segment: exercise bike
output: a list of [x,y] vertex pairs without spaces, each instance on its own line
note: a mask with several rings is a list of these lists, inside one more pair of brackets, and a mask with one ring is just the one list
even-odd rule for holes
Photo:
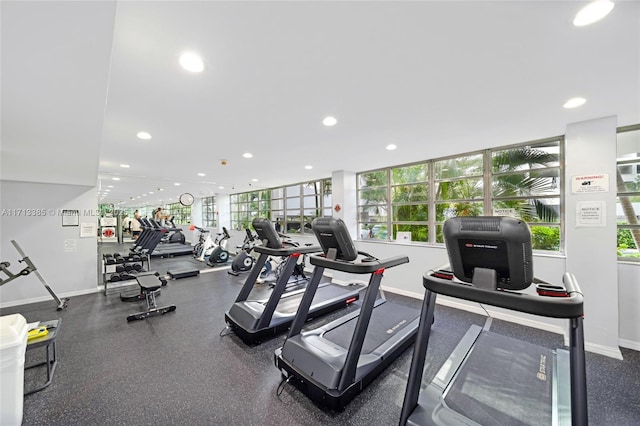
[[235,256],[228,273],[235,276],[238,276],[240,272],[245,272],[251,270],[255,262],[255,258],[251,254],[253,248],[256,244],[257,239],[257,235],[252,234],[250,229],[246,227],[246,235],[241,247],[240,245],[241,251]]
[[215,246],[208,258],[207,266],[214,266],[226,263],[229,259],[229,253],[226,247],[227,245],[227,241],[231,238],[226,228],[222,227],[223,231],[214,242]]
[[210,231],[206,229],[192,225],[190,229],[193,230],[197,230],[200,232],[199,239],[198,243],[194,245],[193,252],[194,257],[199,261],[205,261],[207,257],[209,257],[214,250],[216,246],[215,241],[211,237]]

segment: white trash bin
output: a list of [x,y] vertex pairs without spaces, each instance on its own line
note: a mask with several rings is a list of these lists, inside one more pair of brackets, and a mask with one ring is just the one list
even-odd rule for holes
[[24,373],[25,355],[27,343],[27,322],[23,316],[19,314],[0,316],[0,425],[6,426],[21,425],[23,416],[24,386]]

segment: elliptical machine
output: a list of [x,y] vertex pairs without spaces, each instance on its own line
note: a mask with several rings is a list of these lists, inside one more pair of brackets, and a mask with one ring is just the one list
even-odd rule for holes
[[228,273],[235,276],[238,276],[240,272],[245,272],[251,270],[255,262],[255,258],[251,254],[252,250],[256,243],[257,235],[252,234],[251,229],[245,228],[246,235],[241,247],[241,251],[235,256]]
[[231,238],[226,228],[223,226],[223,233],[219,234],[215,242],[215,247],[209,256],[207,264],[209,266],[214,266],[226,263],[229,259],[229,253],[226,247],[227,245],[227,241]]

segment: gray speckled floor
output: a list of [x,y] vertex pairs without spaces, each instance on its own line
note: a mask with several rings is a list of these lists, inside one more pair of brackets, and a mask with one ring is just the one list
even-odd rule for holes
[[[19,312],[30,321],[62,318],[63,322],[58,340],[59,364],[52,384],[45,390],[24,398],[24,425],[149,425],[153,424],[236,425],[394,425],[398,422],[411,356],[410,348],[341,412],[326,411],[316,406],[289,384],[279,396],[275,392],[282,378],[273,363],[273,351],[282,344],[283,337],[278,337],[255,347],[247,347],[236,336],[219,337],[224,325],[224,315],[239,291],[245,276],[235,277],[222,270],[168,283],[158,300],[159,305],[176,304],[177,312],[127,324],[126,316],[141,309],[143,304],[121,302],[117,295],[105,296],[99,293],[72,298],[66,311],[56,312],[53,301],[0,310],[1,315]],[[590,420],[593,425],[640,425],[640,409],[637,402],[640,389],[640,357],[637,351],[623,350],[625,361],[619,361],[592,354],[587,354],[587,364]],[[425,381],[430,381],[471,323],[483,324],[485,317],[438,306],[426,364]],[[559,336],[495,320],[491,330],[514,336],[532,336],[535,343],[553,346],[562,342]],[[155,269],[162,272],[171,267],[186,267],[192,261],[185,257],[151,261]],[[27,370],[25,385],[30,386],[43,378],[45,371]],[[419,307],[421,302],[386,292],[387,299]],[[37,362],[40,350],[27,352],[27,364]],[[321,319],[314,324],[323,323],[343,314],[344,310]]]

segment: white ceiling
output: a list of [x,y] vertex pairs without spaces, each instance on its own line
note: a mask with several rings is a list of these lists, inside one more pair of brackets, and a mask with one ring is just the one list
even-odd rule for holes
[[[54,2],[2,2],[2,179],[114,187],[104,201],[139,205],[143,200],[157,205],[188,191],[197,196],[244,191],[328,177],[336,170],[360,171],[563,134],[568,123],[617,114],[619,126],[640,123],[640,2],[618,2],[607,19],[585,28],[572,27],[571,20],[584,1],[324,2]],[[181,70],[177,57],[187,49],[202,54],[207,68],[199,75]],[[576,95],[587,99],[585,106],[572,110],[562,109],[563,102]],[[320,123],[327,114],[337,117],[338,125],[327,128]],[[134,135],[143,129],[154,136],[150,141],[141,141]],[[384,150],[389,142],[399,146],[394,152]],[[241,157],[251,151],[252,159]]]

